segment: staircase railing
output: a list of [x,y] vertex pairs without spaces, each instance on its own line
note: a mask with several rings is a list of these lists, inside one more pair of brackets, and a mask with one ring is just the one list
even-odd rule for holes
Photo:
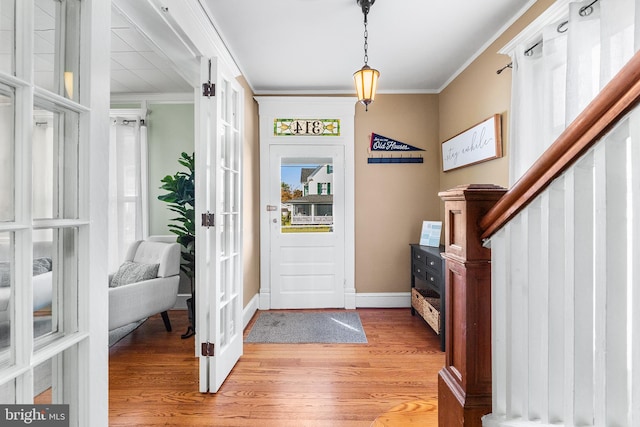
[[[451,408],[451,401],[461,408],[456,421],[440,415],[440,425],[480,425],[480,413],[486,413],[481,424],[487,427],[502,426],[640,426],[640,278],[640,108],[640,53],[632,59],[515,185],[495,202],[496,188],[488,189],[490,208],[473,209],[481,198],[478,186],[463,189],[465,207],[449,192],[442,193],[446,214],[447,301],[454,305],[461,288],[478,293],[486,283],[468,285],[455,274],[461,259],[456,248],[481,242],[490,247],[490,297],[465,302],[465,306],[446,307],[454,321],[448,330],[447,364],[440,375],[440,408]],[[474,379],[461,370],[474,360],[484,360],[491,358],[490,393],[475,387]],[[474,345],[466,331],[489,322],[491,346]],[[453,212],[465,212],[466,231],[462,237]],[[487,311],[486,304],[491,306],[490,322],[475,315]],[[459,352],[462,347],[484,353]]]

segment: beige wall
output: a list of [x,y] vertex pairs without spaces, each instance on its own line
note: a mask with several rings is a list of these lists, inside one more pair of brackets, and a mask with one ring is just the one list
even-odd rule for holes
[[243,298],[245,307],[255,295],[259,293],[259,267],[260,263],[259,220],[259,180],[260,176],[259,163],[260,158],[259,138],[258,104],[253,98],[253,94],[245,79],[241,77],[237,79],[244,89],[244,110],[243,171],[242,175],[243,183],[243,277],[244,287]]
[[[493,160],[440,174],[440,190],[446,190],[462,184],[477,183],[497,184],[506,187],[508,186],[508,169],[509,147],[508,132],[511,86],[511,70],[507,69],[499,75],[495,72],[510,62],[510,57],[496,53],[531,22],[552,4],[554,0],[539,0],[519,19],[492,44],[439,94],[439,141],[443,142],[498,112],[502,117],[503,158]],[[440,159],[440,171],[443,165]]]
[[[358,293],[393,292],[409,292],[409,243],[418,241],[422,220],[442,220],[442,203],[436,193],[460,184],[475,183],[491,183],[506,186],[508,182],[508,114],[510,103],[511,70],[498,75],[495,71],[508,63],[510,58],[495,53],[538,15],[552,4],[554,0],[539,0],[532,8],[501,36],[442,92],[436,95],[379,95],[366,113],[361,105],[356,106],[355,127],[355,259],[356,289]],[[258,109],[250,89],[243,78],[239,78],[245,90],[245,131],[243,148],[244,278],[244,302],[245,306],[259,291],[259,146]],[[496,113],[502,114],[504,158],[445,173],[442,172],[440,145],[444,141]],[[423,164],[367,164],[369,136],[373,132],[425,149]],[[169,145],[159,151],[173,162],[182,150]],[[150,180],[150,190],[158,187]],[[153,119],[157,119],[162,113],[159,109]],[[149,159],[151,164],[158,159]]]
[[[380,292],[407,292],[410,288],[409,244],[418,242],[423,220],[439,220],[439,200],[437,196],[439,179],[438,108],[438,95],[378,95],[367,113],[361,105],[356,106],[355,129],[355,280],[357,293]],[[372,132],[427,150],[413,153],[424,157],[424,164],[367,164],[369,139]]]

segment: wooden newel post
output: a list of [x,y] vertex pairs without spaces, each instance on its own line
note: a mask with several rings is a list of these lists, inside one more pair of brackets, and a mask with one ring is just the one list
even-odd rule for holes
[[491,339],[491,254],[489,249],[482,246],[480,220],[505,192],[504,188],[492,185],[465,185],[438,194],[445,202],[445,266],[446,318],[446,352],[445,367],[439,372],[438,387],[439,400],[438,407],[440,427],[464,426],[469,427],[481,426],[481,416],[491,412],[492,404]]

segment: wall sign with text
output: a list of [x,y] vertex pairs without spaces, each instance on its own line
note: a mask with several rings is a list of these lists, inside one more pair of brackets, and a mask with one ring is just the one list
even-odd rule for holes
[[495,114],[489,118],[452,138],[442,143],[442,157],[443,171],[448,171],[462,167],[502,157],[501,124],[501,118],[500,114]]
[[[372,132],[370,139],[370,144],[369,151],[372,153],[401,153],[413,151],[425,151],[422,149]],[[423,160],[422,156],[416,157],[411,156],[405,157],[402,154],[400,157],[396,156],[384,157],[368,157],[368,163],[372,164],[393,163],[423,163]]]
[[340,119],[284,119],[278,118],[274,120],[274,136],[340,136]]

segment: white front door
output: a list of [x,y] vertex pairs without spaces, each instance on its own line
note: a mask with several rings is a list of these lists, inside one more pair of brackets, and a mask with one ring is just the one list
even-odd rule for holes
[[345,281],[345,234],[344,147],[337,145],[271,145],[270,150],[270,195],[271,275],[271,308],[314,308],[345,307],[344,285]]
[[242,89],[235,79],[226,74],[215,58],[210,60],[203,58],[201,62],[201,81],[215,83],[215,95],[196,94],[196,104],[197,130],[195,159],[196,235],[196,351],[200,359],[200,391],[216,393],[242,354],[243,329],[242,324],[242,217],[241,169],[242,151]]
[[[260,289],[259,308],[263,310],[273,308],[319,308],[328,307],[355,308],[355,264],[354,237],[355,230],[354,135],[355,98],[346,97],[289,97],[265,96],[255,98],[259,105],[260,131]],[[291,195],[286,195],[287,187]]]

